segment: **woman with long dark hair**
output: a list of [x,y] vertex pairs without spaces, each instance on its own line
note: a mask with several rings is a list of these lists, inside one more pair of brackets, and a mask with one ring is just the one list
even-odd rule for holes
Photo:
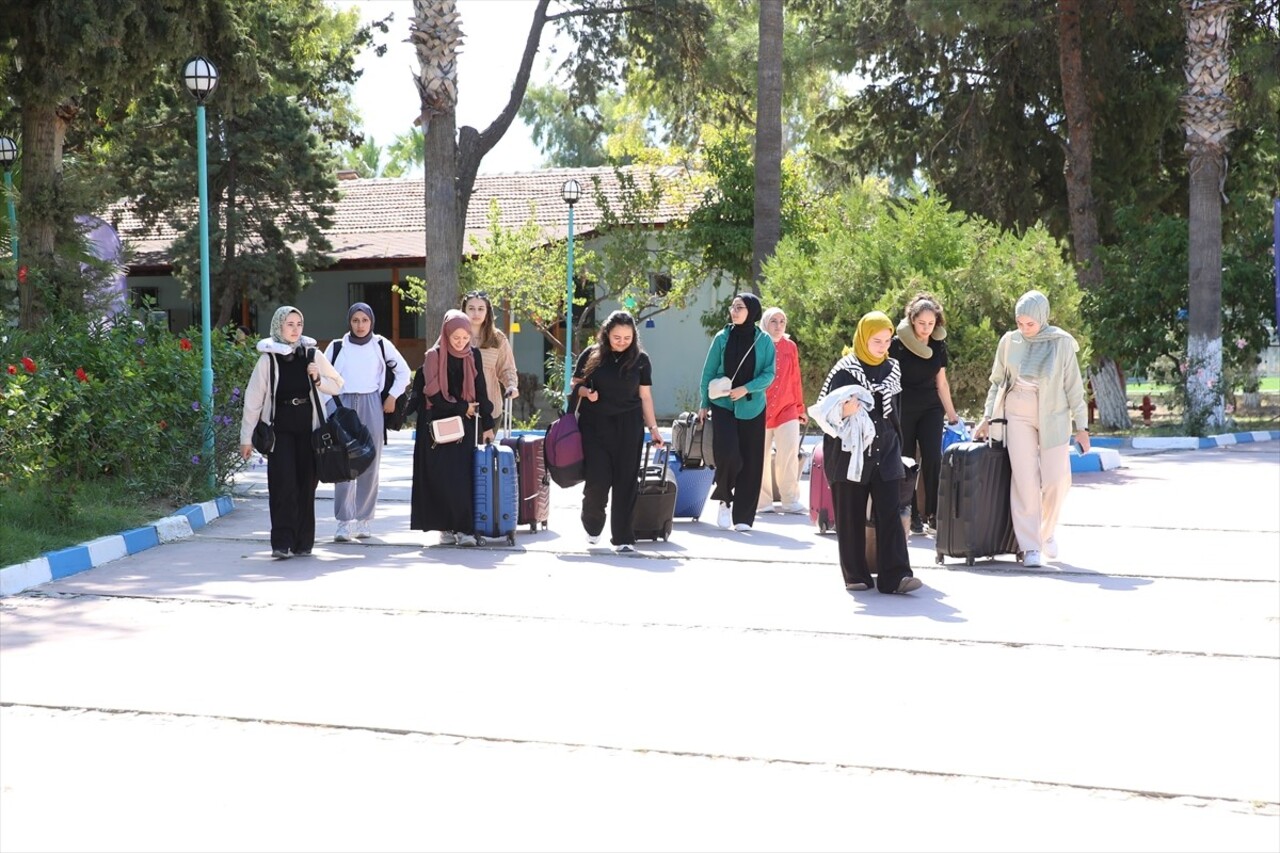
[[585,472],[581,518],[590,545],[598,542],[604,528],[607,508],[612,494],[612,510],[608,512],[612,545],[621,554],[635,551],[633,512],[646,425],[652,442],[659,447],[664,443],[656,421],[651,392],[651,363],[640,344],[635,320],[627,311],[612,311],[599,330],[596,343],[582,351],[572,378],[571,394],[580,399],[576,401],[584,452]]

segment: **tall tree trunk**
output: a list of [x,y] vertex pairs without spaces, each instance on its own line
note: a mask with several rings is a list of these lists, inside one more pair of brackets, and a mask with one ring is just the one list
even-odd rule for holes
[[1185,149],[1189,155],[1189,281],[1189,303],[1185,426],[1195,434],[1221,429],[1225,422],[1222,370],[1221,264],[1222,250],[1222,188],[1225,182],[1227,138],[1234,127],[1230,116],[1231,101],[1226,92],[1230,74],[1228,49],[1230,16],[1234,0],[1182,0],[1187,28],[1187,93],[1182,100],[1186,138]]
[[444,315],[456,303],[462,248],[462,230],[457,201],[456,172],[457,146],[455,140],[455,115],[453,111],[431,116],[424,111],[422,125],[424,129],[425,274],[427,297],[425,316],[425,338],[428,345],[433,344],[441,327]]
[[782,133],[781,104],[782,100],[783,0],[759,0],[757,72],[757,107],[754,160],[754,215],[751,290],[759,295],[763,263],[773,255],[780,237],[781,221],[781,179]]
[[[1097,289],[1103,285],[1103,271],[1098,259],[1099,234],[1096,203],[1092,190],[1093,117],[1083,53],[1082,12],[1083,0],[1058,0],[1057,9],[1059,64],[1067,131],[1065,142],[1065,174],[1073,256],[1078,283],[1084,290]],[[1099,419],[1103,425],[1115,429],[1127,429],[1132,426],[1123,379],[1114,362],[1104,355],[1088,370]]]
[[[22,117],[23,199],[43,198],[44,206],[24,204],[19,219],[19,253],[24,265],[35,271],[53,271],[56,262],[55,251],[57,232],[56,212],[48,206],[49,201],[59,196],[62,173],[62,156],[67,123],[56,105],[30,102],[23,106]],[[38,274],[27,275],[27,283],[19,283],[19,327],[26,329],[33,328],[48,313],[37,287]]]

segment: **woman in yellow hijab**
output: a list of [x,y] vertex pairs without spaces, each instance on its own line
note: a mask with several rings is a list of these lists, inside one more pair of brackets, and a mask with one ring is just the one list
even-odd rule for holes
[[[847,591],[863,591],[875,586],[881,593],[908,593],[923,586],[911,571],[905,532],[899,518],[899,488],[905,475],[897,407],[901,386],[900,366],[888,353],[895,326],[884,312],[874,311],[862,316],[854,337],[853,351],[840,359],[828,373],[813,411],[827,409],[833,416],[817,419],[826,434],[823,441],[824,473],[831,487],[841,569]],[[877,545],[875,578],[866,557],[866,515],[869,498],[875,511]],[[874,439],[866,444],[860,434],[863,410],[874,426]],[[851,457],[854,452],[863,454],[860,466]],[[849,479],[851,471],[858,471],[858,480]]]

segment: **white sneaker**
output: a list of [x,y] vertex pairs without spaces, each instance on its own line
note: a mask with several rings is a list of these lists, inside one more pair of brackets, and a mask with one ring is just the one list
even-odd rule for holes
[[1040,551],[1034,550],[1029,550],[1025,552],[1023,559],[1023,567],[1036,568],[1043,566]]
[[348,522],[339,522],[334,537],[334,542],[346,542],[351,541],[352,536]]
[[723,529],[730,529],[732,525],[732,512],[730,506],[726,503],[720,502],[717,518],[717,526]]
[[371,537],[370,527],[368,521],[359,521],[355,522],[354,535],[355,539],[366,539]]
[[634,545],[626,543],[616,546],[614,550],[618,553],[634,553],[636,550]]
[[743,532],[750,531],[752,528],[750,524],[744,523],[739,523],[734,525],[734,530],[736,531]]
[[779,512],[790,514],[806,514],[808,510],[800,501],[794,501],[796,502],[782,504],[780,507]]
[[452,531],[440,531],[439,536],[438,544],[443,545],[454,545],[459,544],[459,537]]
[[1049,538],[1043,545],[1043,550],[1044,554],[1048,559],[1053,560],[1058,557],[1059,551],[1055,538]]
[[600,535],[587,535],[586,540],[589,545],[597,545],[600,541]]

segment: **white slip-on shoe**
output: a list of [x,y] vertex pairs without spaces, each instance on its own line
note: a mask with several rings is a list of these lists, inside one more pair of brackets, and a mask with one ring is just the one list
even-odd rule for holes
[[729,529],[732,525],[732,512],[730,506],[726,503],[721,502],[719,506],[717,518],[717,526],[723,529]]
[[350,527],[348,522],[339,522],[334,535],[334,542],[346,542],[351,541],[351,534]]
[[458,540],[456,534],[452,531],[440,531],[439,535],[438,544],[443,545],[454,545],[458,544]]
[[782,504],[779,510],[780,512],[788,514],[803,514],[807,513],[806,507],[799,501],[783,504]]
[[734,530],[740,532],[744,532],[749,531],[753,528],[750,524],[744,523],[738,523],[734,525]]
[[1029,550],[1025,552],[1022,563],[1024,567],[1033,568],[1043,567],[1040,550]]
[[615,547],[615,551],[618,553],[635,553],[636,550],[634,545],[628,543],[624,543]]
[[1043,544],[1043,553],[1048,559],[1053,560],[1058,557],[1059,551],[1055,538],[1050,538]]
[[589,545],[597,545],[600,541],[600,535],[593,535],[587,534],[586,540]]

